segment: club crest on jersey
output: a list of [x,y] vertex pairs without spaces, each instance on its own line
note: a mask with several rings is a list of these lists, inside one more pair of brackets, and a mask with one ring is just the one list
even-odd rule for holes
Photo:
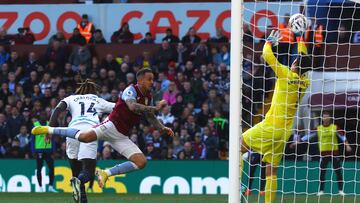
[[132,91],[128,91],[125,93],[129,96],[132,96],[133,94],[133,92]]

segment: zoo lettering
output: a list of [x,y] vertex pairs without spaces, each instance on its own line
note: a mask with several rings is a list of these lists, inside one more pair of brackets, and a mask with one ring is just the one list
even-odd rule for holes
[[[153,34],[161,33],[165,33],[167,28],[170,27],[172,28],[174,34],[179,35],[179,27],[182,22],[177,19],[172,11],[168,10],[160,10],[155,12],[151,21],[148,21],[149,31]],[[33,12],[26,16],[23,23],[23,27],[29,27],[34,20],[39,20],[42,24],[44,28],[40,31],[36,31],[32,30],[37,40],[41,40],[45,38],[49,33],[51,25],[51,21],[45,12]],[[185,12],[188,18],[197,18],[196,22],[192,26],[198,31],[210,17],[210,10],[189,10]],[[64,22],[70,19],[78,23],[81,21],[81,16],[77,13],[72,11],[68,11],[63,13],[57,18],[56,25],[57,30],[61,31],[65,33],[66,37],[68,37],[72,34],[67,32],[64,29]],[[6,23],[2,24],[5,29],[9,29],[14,23],[18,17],[18,12],[0,12],[0,19],[4,19]],[[126,13],[121,20],[120,25],[125,22],[129,22],[135,18],[141,19],[143,15],[143,11],[134,10]],[[223,27],[222,23],[225,19],[230,18],[230,10],[226,10],[221,13],[216,19],[216,23],[215,27]],[[164,19],[167,19],[171,26],[159,26],[159,22]],[[198,35],[205,39],[210,37],[210,34],[207,32],[202,32]],[[141,33],[134,33],[134,39],[137,40],[144,38]],[[224,33],[229,37],[229,32],[227,31]]]
[[[66,37],[70,37],[71,33],[68,33],[64,28],[65,21],[71,20],[77,23],[81,21],[81,14],[73,11],[65,11],[55,18],[49,16],[54,14],[37,11],[32,12],[25,16],[23,22],[17,23],[16,22],[19,17],[19,12],[15,11],[0,12],[0,20],[4,21],[3,25],[0,25],[6,29],[8,29],[16,24],[31,28],[32,21],[39,21],[42,25],[42,30],[32,30],[37,40],[45,39],[50,34],[55,34],[50,32],[52,26],[56,25],[56,30],[64,32]],[[197,30],[201,30],[205,23],[213,20],[210,18],[212,10],[208,10],[186,10],[186,17],[190,19],[180,19],[180,16],[175,15],[179,12],[174,12],[170,10],[159,10],[155,11],[151,19],[145,23],[148,25],[137,25],[140,26],[148,26],[148,30],[155,36],[156,34],[165,33],[168,27],[172,28],[174,34],[179,36],[180,25],[185,21],[196,18],[192,26]],[[251,22],[254,23],[251,28],[256,34],[256,36],[262,36],[264,33],[256,28],[261,18],[269,18],[275,27],[278,23],[277,19],[270,10],[258,10],[251,18]],[[223,28],[225,36],[230,37],[230,30],[227,30],[224,26],[224,21],[230,18],[231,14],[230,10],[224,10],[215,17],[215,22],[209,22],[214,24],[213,28]],[[129,22],[131,25],[131,21],[135,19],[143,19],[144,12],[140,10],[130,10],[123,15],[119,22],[120,26],[124,22]],[[206,39],[210,37],[210,32],[199,32],[198,34],[201,38]],[[138,32],[134,34],[134,39],[138,40],[143,38],[143,33]],[[160,21],[168,21],[170,25],[166,26],[160,25]]]

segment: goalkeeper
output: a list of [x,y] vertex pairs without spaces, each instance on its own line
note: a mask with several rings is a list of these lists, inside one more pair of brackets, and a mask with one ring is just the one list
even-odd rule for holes
[[317,195],[319,196],[324,194],[325,178],[326,170],[328,163],[332,161],[334,170],[335,170],[337,177],[337,181],[338,185],[339,195],[346,195],[343,191],[343,180],[341,166],[341,162],[339,156],[339,146],[338,137],[344,144],[347,152],[351,152],[352,150],[345,136],[343,131],[339,129],[336,125],[332,123],[332,120],[329,112],[323,112],[322,119],[322,124],[317,127],[316,131],[302,137],[300,141],[310,141],[314,138],[318,137],[318,144],[321,157],[320,162],[320,189]]
[[245,132],[243,135],[243,140],[241,150],[242,153],[252,150],[264,155],[262,161],[266,163],[266,174],[265,197],[265,203],[274,203],[277,189],[277,168],[282,158],[285,144],[288,140],[291,134],[294,117],[297,109],[298,103],[304,90],[308,87],[309,83],[305,73],[311,69],[312,59],[307,55],[307,49],[302,39],[301,34],[297,37],[298,45],[298,56],[290,67],[284,65],[279,62],[273,53],[272,48],[277,46],[281,37],[278,31],[272,31],[263,48],[263,58],[276,74],[277,78],[270,108],[266,115],[264,120]]

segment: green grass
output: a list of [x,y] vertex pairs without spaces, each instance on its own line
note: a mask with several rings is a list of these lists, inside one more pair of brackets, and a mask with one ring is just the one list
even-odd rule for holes
[[[122,195],[111,193],[104,193],[102,194],[89,194],[88,201],[90,203],[113,203],[117,202],[122,203],[227,203],[227,196],[223,195],[142,195],[130,194]],[[73,201],[70,193],[56,193],[58,194],[50,193],[0,193],[0,203],[73,203]],[[299,203],[352,203],[360,201],[360,197],[352,196],[347,196],[343,198],[338,196],[322,196],[320,200],[314,195],[307,197],[303,195],[297,195],[295,199],[293,195],[284,195],[282,202],[280,194],[275,202],[292,203],[292,202]],[[258,197],[255,195],[250,195],[248,202],[251,203],[258,203]],[[262,196],[259,202],[263,203],[264,201]]]

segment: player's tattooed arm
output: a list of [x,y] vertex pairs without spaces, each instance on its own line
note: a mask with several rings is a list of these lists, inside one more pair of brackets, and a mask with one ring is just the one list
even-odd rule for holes
[[161,133],[164,133],[170,136],[174,136],[174,132],[169,128],[163,125],[160,121],[161,120],[158,120],[154,114],[150,113],[146,113],[145,116],[148,122],[152,125],[157,129],[160,130]]
[[159,111],[158,110],[157,107],[152,106],[148,106],[141,104],[137,103],[136,101],[131,99],[132,100],[127,100],[126,103],[129,109],[135,113],[140,114],[146,113],[150,113],[154,114]]
[[166,127],[156,118],[155,114],[151,113],[145,113],[145,117],[147,121],[157,129],[160,130],[164,129]]
[[130,110],[138,114],[149,113],[155,114],[156,113],[160,111],[165,107],[167,106],[167,102],[163,100],[162,100],[155,106],[148,106],[141,104],[137,103],[135,100],[131,99],[127,100],[126,99],[126,103]]
[[49,126],[54,127],[58,126],[57,119],[59,116],[59,114],[67,109],[67,104],[63,101],[59,103],[56,107],[51,115],[49,122]]

